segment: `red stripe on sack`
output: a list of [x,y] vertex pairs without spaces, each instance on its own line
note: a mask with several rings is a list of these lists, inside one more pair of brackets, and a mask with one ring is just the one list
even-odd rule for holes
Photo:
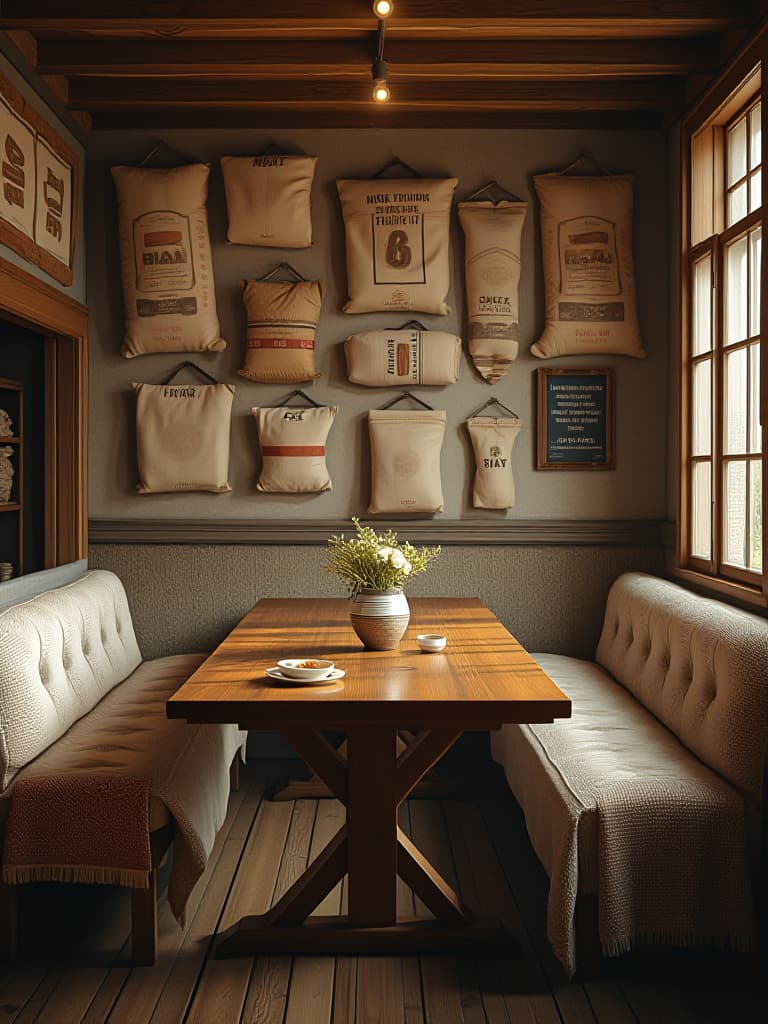
[[262,448],[262,455],[265,457],[292,457],[325,456],[325,446],[321,445],[279,445],[277,446],[266,446]]
[[314,339],[296,339],[274,338],[247,338],[247,347],[253,349],[314,349]]

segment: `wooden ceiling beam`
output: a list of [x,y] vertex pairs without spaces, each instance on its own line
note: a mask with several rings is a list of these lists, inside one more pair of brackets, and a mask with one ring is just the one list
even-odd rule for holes
[[[39,40],[37,57],[39,73],[85,77],[290,79],[295,78],[368,78],[375,48],[375,35],[368,40],[227,41],[177,40]],[[479,41],[394,39],[387,42],[386,55],[392,74],[403,79],[483,79],[619,77],[712,73],[717,66],[717,46],[713,37],[696,37],[689,40],[664,39],[642,40],[585,40],[575,47],[571,40],[489,40]]]
[[[396,0],[395,11],[386,28],[390,36],[467,38],[471,36],[499,38],[627,36],[685,35],[720,32],[752,22],[750,0],[635,0],[584,0],[576,5],[572,0],[484,0],[481,9],[475,0]],[[227,36],[356,35],[376,27],[368,0],[290,0],[222,0],[214,5],[208,0],[165,0],[161,5],[143,0],[79,0],[63,15],[61,0],[3,0],[0,28],[50,34],[147,35],[212,37]]]
[[494,129],[572,129],[661,130],[662,116],[653,111],[501,111],[485,112],[481,110],[452,112],[448,121],[445,112],[414,110],[387,110],[361,107],[349,110],[299,109],[290,111],[259,108],[256,119],[253,110],[219,110],[210,124],[206,120],[206,113],[190,109],[166,108],[159,107],[141,111],[121,110],[99,111],[93,117],[94,130],[126,130],[135,129],[146,131],[181,128],[215,127],[225,129],[247,128],[252,134],[256,123],[260,132],[298,128],[402,129],[411,128],[445,128],[447,123],[453,128]]
[[[92,79],[71,78],[68,105],[75,110],[149,110],[155,107],[209,111],[222,109],[287,110],[308,107],[315,109],[348,109],[373,106],[369,82],[316,80],[242,81],[238,80]],[[564,82],[550,80],[441,82],[437,81],[400,81],[392,74],[390,81],[393,93],[389,108],[449,111],[474,109],[487,111],[510,110],[665,110],[680,105],[683,93],[682,79],[613,80],[609,89],[600,81],[583,80]]]

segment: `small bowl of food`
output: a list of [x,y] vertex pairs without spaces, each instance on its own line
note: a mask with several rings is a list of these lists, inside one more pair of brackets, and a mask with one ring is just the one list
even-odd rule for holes
[[310,658],[288,659],[278,661],[277,666],[284,675],[293,679],[309,681],[315,681],[328,675],[334,670],[334,662],[329,660]]
[[437,653],[442,651],[446,648],[447,639],[445,635],[437,634],[421,634],[416,637],[417,643],[422,652],[427,653]]

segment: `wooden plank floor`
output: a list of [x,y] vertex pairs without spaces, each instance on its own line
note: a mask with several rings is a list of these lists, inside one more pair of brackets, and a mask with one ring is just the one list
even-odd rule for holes
[[[401,825],[473,907],[500,914],[522,938],[524,958],[272,957],[218,961],[211,957],[214,934],[243,914],[264,912],[285,890],[340,826],[344,811],[336,801],[302,800],[275,804],[262,798],[276,764],[254,763],[244,772],[206,873],[190,901],[185,929],[178,928],[161,898],[159,951],[156,966],[132,969],[128,963],[130,914],[126,893],[112,888],[46,885],[25,887],[22,903],[22,949],[17,963],[0,966],[0,1024],[181,1024],[516,1024],[737,1024],[765,1019],[768,985],[758,978],[743,977],[726,956],[638,954],[607,962],[601,979],[583,984],[566,980],[547,943],[544,930],[547,881],[528,843],[520,813],[498,774],[490,770],[470,788],[471,799],[444,802],[411,800],[401,810]],[[332,913],[346,905],[343,881],[325,900],[319,912]],[[403,914],[423,909],[401,882],[397,901]]]

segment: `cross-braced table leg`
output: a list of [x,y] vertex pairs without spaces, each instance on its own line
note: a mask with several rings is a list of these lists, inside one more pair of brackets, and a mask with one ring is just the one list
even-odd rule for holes
[[[419,731],[405,749],[398,752],[397,731],[393,726],[364,724],[347,728],[347,760],[319,733],[297,728],[285,728],[285,733],[335,797],[347,806],[347,822],[308,868],[267,914],[243,918],[223,935],[217,947],[217,956],[241,956],[267,952],[378,953],[461,951],[474,952],[516,945],[497,920],[479,920],[463,905],[458,895],[397,825],[397,808],[461,734],[455,730],[439,729]],[[396,879],[399,874],[435,917],[398,919],[396,909]],[[311,913],[346,873],[348,877],[348,915],[312,918]]]

